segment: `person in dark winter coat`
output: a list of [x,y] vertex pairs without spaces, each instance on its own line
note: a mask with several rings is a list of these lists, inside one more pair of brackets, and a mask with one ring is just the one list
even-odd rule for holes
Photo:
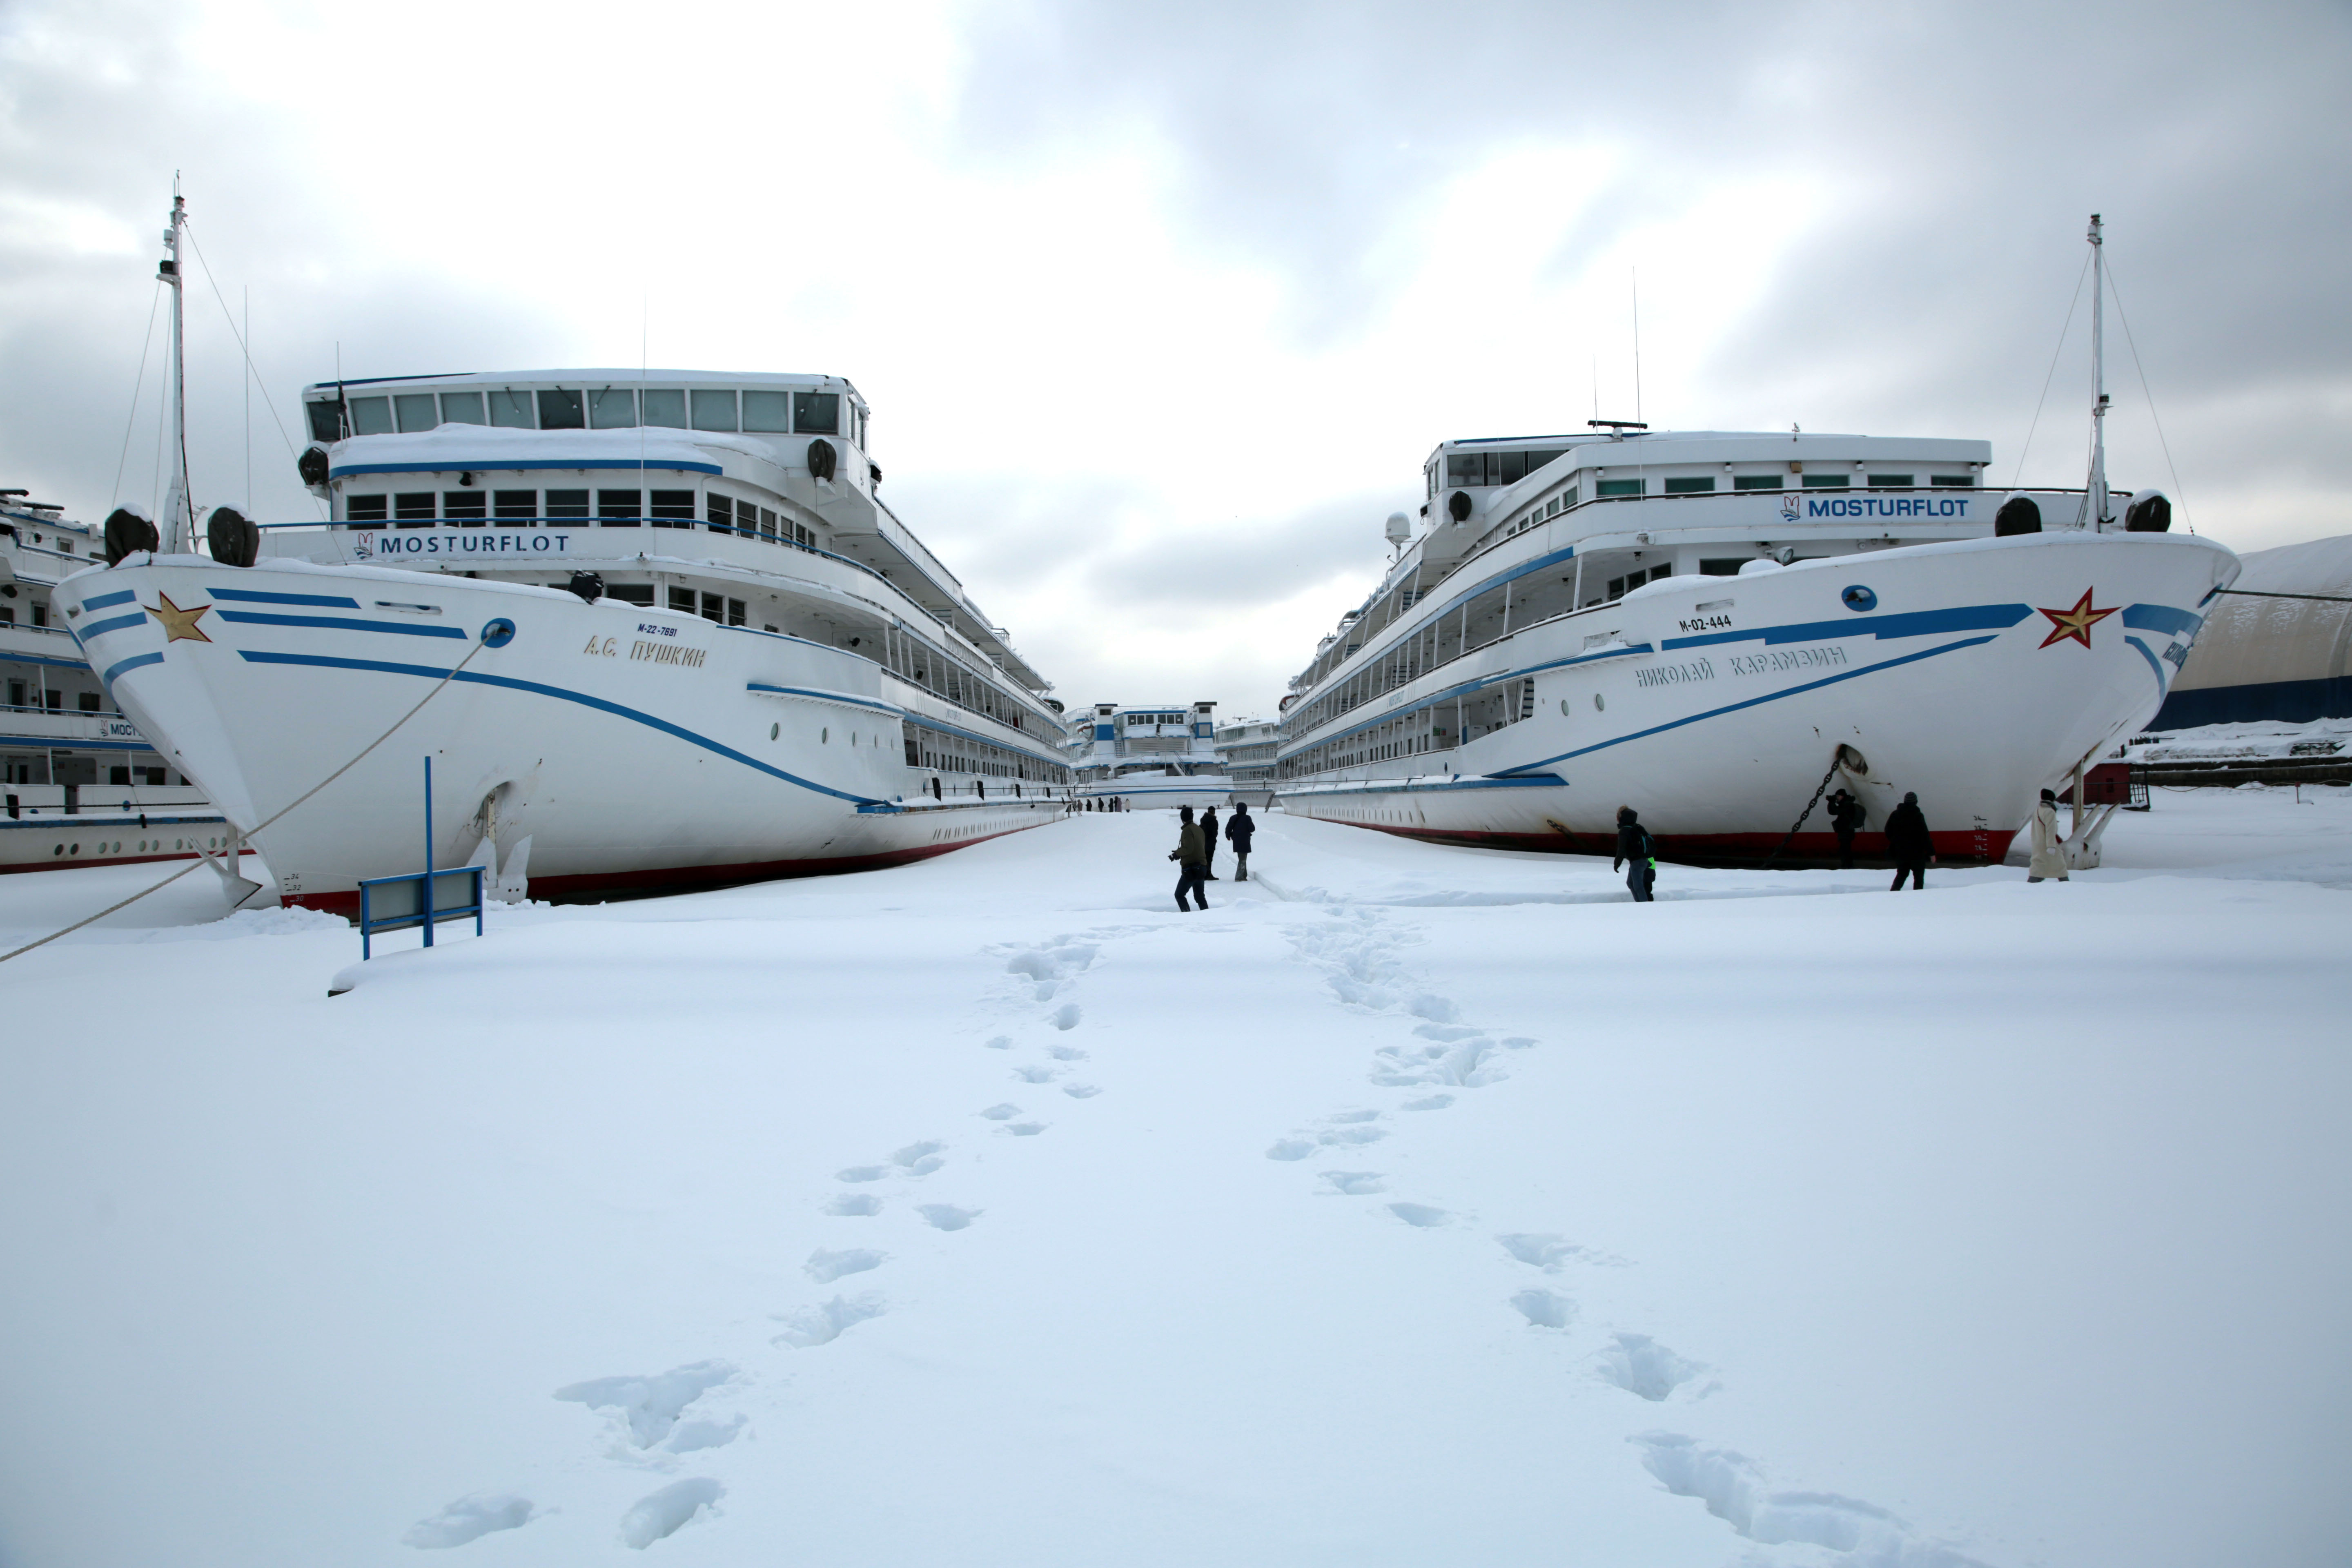
[[1203,864],[1206,879],[1219,879],[1213,871],[1213,860],[1219,842],[1219,823],[1213,806],[1204,809],[1200,824],[1204,847]]
[[1205,894],[1206,853],[1200,827],[1194,824],[1192,807],[1180,807],[1180,840],[1178,847],[1171,851],[1169,858],[1180,864],[1180,879],[1174,894],[1180,911],[1191,912],[1192,906],[1187,900],[1188,893],[1198,898],[1200,910],[1208,909]]
[[1224,836],[1234,847],[1236,860],[1236,881],[1248,880],[1247,864],[1255,822],[1249,815],[1245,803],[1235,801],[1231,816],[1225,826]]
[[1842,786],[1829,797],[1827,804],[1831,823],[1835,832],[1839,849],[1841,869],[1853,869],[1853,842],[1856,832],[1864,825],[1865,814],[1861,802]]
[[1654,847],[1649,832],[1639,825],[1637,813],[1628,806],[1621,806],[1617,815],[1617,837],[1612,871],[1622,864],[1626,865],[1628,885],[1635,902],[1654,901],[1653,889],[1655,881]]
[[1934,858],[1932,838],[1916,793],[1906,793],[1902,804],[1888,814],[1885,831],[1890,855],[1895,861],[1895,873],[1890,890],[1901,890],[1907,876],[1915,890],[1924,889],[1924,870]]

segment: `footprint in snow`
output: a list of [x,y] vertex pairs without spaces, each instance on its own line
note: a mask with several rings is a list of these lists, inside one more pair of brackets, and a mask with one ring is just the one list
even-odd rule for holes
[[620,1536],[625,1545],[639,1551],[670,1535],[706,1510],[716,1513],[716,1505],[726,1490],[719,1482],[704,1477],[675,1482],[644,1498],[621,1517]]
[[402,1538],[403,1543],[420,1549],[445,1549],[463,1545],[491,1532],[519,1528],[536,1516],[531,1500],[509,1494],[476,1494],[449,1502],[436,1517],[416,1522]]
[[1387,1190],[1380,1173],[1328,1171],[1319,1173],[1335,1194],[1346,1195],[1368,1195]]
[[1026,1066],[1014,1068],[1014,1076],[1022,1081],[1036,1084],[1050,1082],[1061,1075],[1058,1069],[1034,1066]]
[[1548,1289],[1530,1288],[1517,1292],[1510,1298],[1510,1304],[1521,1313],[1531,1326],[1554,1330],[1566,1328],[1574,1315],[1574,1304],[1568,1299]]
[[1545,1234],[1516,1233],[1496,1236],[1496,1239],[1516,1260],[1555,1273],[1560,1263],[1582,1251],[1581,1247],[1566,1242],[1558,1235]]
[[1003,1102],[977,1113],[981,1117],[992,1121],[1003,1121],[1021,1114],[1021,1108],[1008,1102]]
[[1064,1092],[1070,1097],[1082,1100],[1091,1098],[1103,1092],[1099,1087],[1089,1084],[1078,1083],[1065,1086]]
[[1449,1217],[1448,1211],[1424,1205],[1401,1202],[1388,1205],[1391,1212],[1410,1226],[1420,1228],[1444,1227]]
[[1354,1110],[1332,1114],[1325,1119],[1327,1122],[1334,1124],[1365,1123],[1378,1121],[1381,1113],[1376,1110]]
[[830,1283],[847,1275],[875,1269],[887,1259],[885,1254],[868,1248],[853,1248],[838,1251],[818,1248],[812,1253],[803,1266],[803,1272],[819,1284]]
[[1065,1005],[1054,1012],[1050,1020],[1057,1029],[1067,1031],[1076,1027],[1082,1017],[1082,1009],[1075,1003]]
[[1054,1046],[1047,1047],[1048,1054],[1055,1059],[1066,1062],[1088,1060],[1089,1053],[1077,1047],[1067,1046]]
[[1410,1111],[1429,1111],[1442,1110],[1451,1106],[1454,1100],[1454,1096],[1447,1093],[1438,1093],[1404,1102],[1401,1109]]
[[1317,1144],[1301,1139],[1285,1139],[1277,1141],[1265,1151],[1266,1159],[1280,1161],[1300,1161],[1317,1151]]
[[552,1397],[560,1401],[580,1403],[593,1410],[614,1411],[626,1425],[630,1445],[640,1449],[649,1448],[668,1436],[682,1412],[709,1390],[730,1382],[737,1370],[727,1362],[713,1360],[680,1366],[664,1373],[643,1376],[615,1376],[583,1382],[556,1390]]
[[835,1296],[831,1301],[775,1316],[786,1327],[772,1342],[799,1348],[812,1348],[830,1343],[856,1324],[884,1314],[885,1308],[880,1295],[869,1292],[853,1300]]
[[1599,1373],[1603,1380],[1652,1403],[1663,1402],[1678,1388],[1707,1370],[1678,1355],[1643,1334],[1619,1332],[1613,1336],[1615,1342],[1600,1355]]
[[1010,1050],[1013,1043],[1008,1036],[999,1035],[985,1042],[987,1048],[1002,1050]]
[[985,1211],[969,1210],[944,1204],[919,1205],[918,1211],[929,1225],[939,1230],[952,1232],[966,1228]]
[[1010,1123],[1004,1131],[1014,1136],[1028,1137],[1038,1135],[1046,1130],[1048,1124],[1032,1121]]
[[1762,1544],[1794,1542],[1822,1547],[1848,1563],[1935,1563],[1939,1568],[1986,1568],[1981,1563],[1921,1533],[1890,1510],[1862,1500],[1822,1491],[1769,1491],[1764,1475],[1754,1462],[1731,1450],[1701,1447],[1689,1436],[1654,1431],[1628,1439],[1643,1450],[1643,1464],[1672,1494],[1698,1501],[1743,1538]]
[[680,1454],[717,1448],[731,1443],[748,1425],[748,1417],[738,1412],[730,1421],[725,1422],[706,1418],[681,1421],[663,1447],[668,1453]]
[[1324,1146],[1343,1147],[1360,1146],[1382,1140],[1389,1135],[1387,1131],[1377,1127],[1360,1125],[1351,1125],[1326,1131],[1318,1134],[1318,1142]]
[[827,1204],[824,1212],[835,1216],[869,1216],[878,1214],[883,1206],[881,1200],[870,1194],[838,1194]]
[[926,1175],[938,1169],[944,1163],[942,1152],[947,1146],[940,1141],[927,1140],[908,1145],[896,1152],[892,1157],[893,1163],[911,1174],[919,1176]]
[[889,1173],[887,1167],[877,1165],[847,1167],[836,1173],[836,1180],[845,1183],[854,1184],[869,1183],[884,1179]]

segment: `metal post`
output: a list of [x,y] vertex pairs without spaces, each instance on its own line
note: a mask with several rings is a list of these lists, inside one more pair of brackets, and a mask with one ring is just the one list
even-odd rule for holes
[[423,946],[430,948],[434,943],[433,895],[434,840],[432,822],[431,777],[431,761],[429,753],[424,760],[425,798],[425,821],[426,843],[425,876],[422,884],[421,907],[423,917]]

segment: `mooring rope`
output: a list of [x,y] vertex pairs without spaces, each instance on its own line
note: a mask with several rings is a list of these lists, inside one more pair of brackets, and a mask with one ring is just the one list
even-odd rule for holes
[[[222,854],[224,860],[232,861],[238,852],[235,846],[269,827],[340,778],[399,730],[425,706],[440,693],[487,644],[478,639],[467,654],[422,700],[373,742],[315,786],[246,834],[232,836],[232,847]],[[199,858],[165,879],[85,919],[0,956],[0,963],[5,963],[87,926],[167,886],[194,870],[211,862],[211,854],[199,850]],[[238,868],[232,862],[229,868],[235,874]]]

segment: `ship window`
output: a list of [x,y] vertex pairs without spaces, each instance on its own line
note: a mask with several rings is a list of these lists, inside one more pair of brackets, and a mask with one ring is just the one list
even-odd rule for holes
[[838,434],[840,397],[838,394],[803,392],[793,394],[793,422],[795,432],[810,434]]
[[607,595],[622,602],[643,607],[652,607],[654,603],[654,587],[650,584],[619,584],[607,587]]
[[721,595],[704,592],[700,596],[699,615],[715,624],[724,624],[724,605]]
[[443,514],[446,519],[463,526],[481,526],[486,521],[488,496],[484,491],[478,489],[461,489],[443,493]]
[[782,433],[789,431],[789,394],[782,391],[747,391],[741,393],[741,428],[746,432]]
[[1626,589],[1626,578],[1619,577],[1610,580],[1607,591],[1607,598],[1612,601],[1622,598]]
[[1601,480],[1597,484],[1597,494],[1602,498],[1638,496],[1644,494],[1646,480],[1639,479],[1634,479]]
[[500,427],[534,428],[535,423],[530,394],[526,391],[493,390],[488,394],[491,426]]
[[733,391],[715,391],[696,390],[691,393],[692,426],[696,430],[729,432],[738,430],[736,395]]
[[311,437],[314,441],[332,443],[342,438],[341,404],[330,401],[314,401],[308,404],[309,416]]
[[763,539],[773,541],[777,536],[777,513],[768,509],[761,507],[759,510],[759,532]]
[[431,521],[436,516],[436,492],[396,493],[394,503],[394,517],[407,526]]
[[1561,498],[1555,496],[1549,500],[1542,516],[1549,518],[1556,515],[1561,509]]
[[581,429],[585,427],[583,395],[577,391],[562,389],[541,390],[537,395],[539,427],[543,430]]
[[1706,493],[1715,491],[1717,480],[1712,477],[1696,477],[1693,478],[1669,478],[1664,480],[1664,493],[1671,494]]
[[733,626],[745,625],[747,608],[745,601],[729,597],[726,601],[726,625]]
[[706,521],[710,530],[716,531],[730,531],[733,524],[733,504],[730,499],[722,495],[712,493],[706,496]]
[[573,526],[573,520],[585,520],[589,515],[589,491],[584,489],[550,489],[545,492],[545,517],[551,525]]
[[1868,483],[1870,488],[1909,488],[1916,485],[1916,474],[1876,474],[1868,475]]
[[1450,454],[1447,459],[1447,483],[1451,486],[1480,486],[1485,483],[1482,454],[1473,452]]
[[1802,487],[1806,489],[1840,489],[1848,488],[1850,484],[1850,475],[1842,473],[1826,474],[1810,473],[1801,476]]
[[1563,492],[1562,500],[1563,510],[1571,509],[1579,505],[1580,490],[1578,486],[1571,485]]
[[1735,476],[1734,487],[1737,491],[1758,490],[1776,491],[1784,488],[1782,476],[1776,474]]
[[389,399],[382,396],[352,399],[350,405],[353,431],[355,435],[390,434],[394,428]]
[[637,423],[634,390],[609,387],[593,392],[590,397],[589,412],[591,427],[599,429],[635,427]]
[[1722,576],[1737,576],[1745,562],[1745,558],[1703,558],[1699,563],[1700,573],[1705,575]]
[[641,393],[642,422],[648,426],[683,428],[687,426],[686,394],[681,389],[647,389]]
[[695,514],[695,492],[689,489],[657,489],[651,492],[650,516],[655,527],[690,527]]
[[84,692],[77,694],[77,706],[79,711],[93,712],[100,711],[101,699],[100,694],[93,692]]
[[439,422],[434,394],[397,395],[393,400],[401,433],[409,433],[431,430]]
[[1526,452],[1491,452],[1486,455],[1486,476],[1489,485],[1505,485],[1514,483],[1524,478],[1528,470]]
[[696,595],[694,590],[672,587],[667,593],[667,606],[671,611],[693,614],[696,609]]
[[346,520],[350,521],[368,521],[380,522],[387,519],[388,497],[379,494],[353,495],[346,497]]
[[607,527],[638,527],[641,515],[642,492],[635,489],[600,489],[597,493],[597,513],[602,525]]
[[482,395],[478,391],[440,394],[441,420],[446,424],[461,424],[479,426],[485,424]]
[[494,492],[494,514],[500,519],[519,519],[528,521],[535,519],[537,514],[537,491],[530,489],[501,489]]
[[1937,488],[1974,488],[1975,480],[1971,474],[1957,475],[1935,475],[1931,477],[1930,484]]

